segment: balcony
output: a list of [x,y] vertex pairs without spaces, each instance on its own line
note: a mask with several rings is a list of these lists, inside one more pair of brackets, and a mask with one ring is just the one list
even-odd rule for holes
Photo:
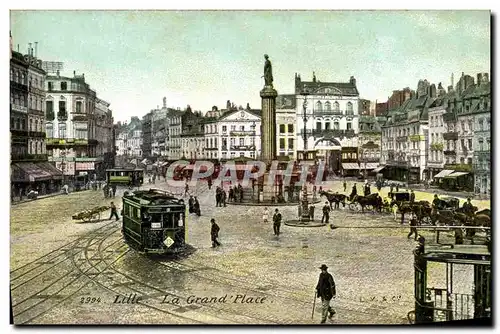
[[313,136],[318,137],[325,137],[329,138],[334,137],[341,138],[345,137],[349,138],[355,136],[355,131],[351,129],[347,130],[333,129],[323,129],[319,130],[317,129],[312,131]]
[[444,155],[449,156],[456,156],[456,151],[454,150],[445,150],[443,153]]
[[[219,149],[216,147],[205,147],[204,150],[209,151],[216,151]],[[227,150],[227,146],[223,146],[222,149],[223,151]]]
[[389,160],[388,158],[387,163],[389,165],[401,167],[408,167],[408,161],[404,160],[395,160],[393,159]]
[[367,162],[368,163],[378,162],[380,161],[380,157],[369,157],[363,158],[365,157],[360,156],[359,161],[361,163]]
[[45,138],[46,137],[46,133],[44,132],[33,131],[29,131],[28,136],[31,137]]
[[409,139],[408,138],[407,136],[399,136],[397,137],[396,138],[396,142],[405,142]]
[[458,140],[458,132],[445,132],[447,133],[443,133],[443,139],[446,140]]
[[89,119],[90,118],[88,114],[80,113],[72,113],[72,120],[78,122],[87,122]]
[[104,160],[102,156],[98,156],[100,157],[75,157],[75,161],[78,162],[102,162]]
[[10,107],[11,111],[23,113],[27,113],[28,112],[28,108],[26,107],[14,104],[10,104]]
[[440,143],[435,143],[430,145],[430,149],[433,150],[442,151],[444,147],[444,145]]
[[242,145],[238,146],[234,145],[231,145],[230,148],[231,150],[236,151],[255,151],[256,149],[255,145]]
[[438,161],[434,160],[431,160],[427,161],[427,166],[433,168],[442,168],[444,164],[444,161],[442,160]]
[[255,131],[230,131],[230,136],[255,136]]
[[[351,112],[348,114],[340,110],[331,110],[327,111],[323,110],[321,111],[317,110],[313,110],[313,115],[316,116],[344,116],[342,115],[349,116],[354,116],[354,114],[355,113]],[[303,114],[302,112],[301,115]]]
[[467,172],[472,172],[472,165],[466,164],[445,164],[444,167],[444,169],[452,170],[456,171]]
[[455,113],[449,112],[447,112],[443,114],[443,121],[446,122],[455,122],[457,121],[457,117]]
[[408,136],[408,139],[412,142],[416,142],[425,140],[425,137],[422,135],[421,135],[415,134],[417,135],[412,135]]
[[61,138],[48,138],[46,142],[47,147],[48,146],[82,146],[93,145],[97,144],[97,140],[93,139],[88,140],[86,139]]
[[11,154],[11,160],[14,161],[25,161],[25,162],[29,161],[33,162],[40,161],[48,161],[48,155],[46,154],[22,154],[24,155],[16,154]]

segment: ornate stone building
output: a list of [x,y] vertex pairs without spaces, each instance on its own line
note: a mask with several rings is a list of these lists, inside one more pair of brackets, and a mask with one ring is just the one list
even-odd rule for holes
[[297,122],[296,117],[297,117],[296,108],[296,99],[295,95],[279,95],[276,100],[276,138],[277,156],[288,156],[291,160],[296,159],[296,154],[297,140],[302,140],[297,137],[297,131],[296,126]]
[[[297,151],[297,159],[318,159],[326,161],[329,169],[338,174],[344,170],[354,168],[353,164],[342,164],[343,156],[357,161],[358,140],[359,96],[355,78],[351,77],[348,82],[320,82],[313,73],[313,81],[302,81],[300,75],[295,74],[296,115]],[[305,134],[307,138],[307,147],[304,147],[303,137],[304,133],[304,109],[306,118],[305,127]]]
[[443,116],[446,111],[446,106],[448,102],[449,96],[440,83],[438,84],[438,96],[431,106],[429,108],[429,134],[428,149],[429,155],[427,161],[427,167],[429,175],[429,179],[433,179],[435,175],[439,173],[443,170],[445,162],[444,155],[444,142],[443,135],[446,131],[445,123],[443,117]]
[[377,118],[378,117],[367,115],[369,116],[360,116],[359,121],[359,134],[358,145],[359,143],[358,155],[360,170],[366,172],[375,170],[380,165],[381,145],[381,127]]

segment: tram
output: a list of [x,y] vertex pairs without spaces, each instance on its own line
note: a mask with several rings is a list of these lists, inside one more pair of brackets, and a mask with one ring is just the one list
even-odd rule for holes
[[128,193],[123,196],[123,209],[122,214],[123,218],[122,233],[126,243],[132,248],[141,253],[170,254],[178,253],[184,249],[186,245],[186,234],[187,230],[186,225],[186,206],[183,200],[175,197],[171,193],[156,189],[141,190]]
[[144,176],[144,171],[141,169],[116,168],[114,169],[106,169],[106,181],[108,185],[117,185],[134,186],[138,187],[143,184]]
[[492,295],[491,244],[488,238],[484,245],[457,245],[452,242],[439,243],[439,233],[438,235],[435,242],[425,242],[425,238],[420,237],[418,246],[414,251],[414,288],[415,310],[409,312],[408,317],[409,322],[419,324],[445,321],[479,319],[491,321]]

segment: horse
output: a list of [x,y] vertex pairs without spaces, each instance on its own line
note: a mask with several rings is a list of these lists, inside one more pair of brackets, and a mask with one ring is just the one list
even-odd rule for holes
[[364,212],[364,208],[367,206],[371,206],[375,209],[380,212],[382,207],[382,200],[378,194],[372,194],[368,196],[365,196],[367,197],[357,195],[352,199],[351,204],[359,203],[362,209],[362,212]]
[[347,198],[347,196],[343,194],[334,193],[336,194],[334,194],[323,191],[321,191],[319,192],[320,196],[325,196],[330,204],[330,208],[333,209],[332,205],[332,201],[333,202],[337,203],[336,204],[337,207],[339,203],[343,203],[342,204],[345,209],[345,202]]
[[438,199],[438,201],[436,205],[436,208],[439,210],[452,209],[458,209],[459,207],[459,200],[456,198],[448,198],[444,200],[442,199]]
[[405,214],[413,213],[412,208],[412,206],[410,202],[405,202],[393,200],[390,204],[394,215],[394,218],[397,222],[397,213],[399,212],[401,215],[401,224],[405,223],[404,222],[404,218]]

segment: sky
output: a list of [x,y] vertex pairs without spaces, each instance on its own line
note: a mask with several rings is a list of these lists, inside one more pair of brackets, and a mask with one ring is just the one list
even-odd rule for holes
[[313,70],[320,82],[347,82],[351,75],[355,77],[361,98],[383,102],[394,90],[408,87],[415,89],[420,78],[448,87],[453,72],[456,83],[462,72],[474,76],[480,72],[490,73],[490,11],[484,11],[40,11],[14,11],[10,14],[10,25],[14,49],[26,54],[28,43],[38,42],[38,58],[49,61],[60,61],[65,64],[61,75],[72,76],[74,70],[78,74],[85,73],[86,80],[101,98],[109,102],[116,121],[129,120],[132,115],[141,117],[151,110],[162,105],[162,98],[167,97],[167,107],[183,109],[189,104],[193,110],[209,111],[214,105],[224,109],[227,99],[239,105],[260,109],[261,102],[259,92],[263,87],[264,54],[268,54],[273,66],[274,86],[280,95],[294,93],[294,75],[299,72],[303,81],[311,81]]

